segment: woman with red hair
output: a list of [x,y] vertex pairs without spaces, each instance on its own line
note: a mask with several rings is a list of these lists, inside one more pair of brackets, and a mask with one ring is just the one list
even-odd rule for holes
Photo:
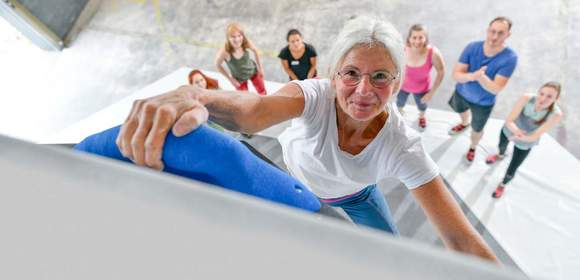
[[[199,87],[204,89],[215,90],[219,89],[219,85],[218,80],[208,77],[199,70],[195,69],[190,72],[188,76],[188,80],[190,85]],[[212,121],[208,121],[207,124],[211,127],[220,131],[224,132],[226,129]]]
[[209,77],[204,74],[199,70],[195,69],[190,72],[188,76],[189,84],[197,86],[201,88],[208,89],[219,89],[219,84],[217,80]]

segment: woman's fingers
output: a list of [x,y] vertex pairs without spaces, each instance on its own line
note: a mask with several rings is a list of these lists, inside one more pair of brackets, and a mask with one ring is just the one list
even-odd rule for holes
[[179,137],[188,134],[199,126],[207,121],[209,115],[207,110],[202,104],[195,102],[197,103],[193,104],[191,109],[182,114],[180,118],[176,121],[172,131],[174,135]]
[[187,134],[207,120],[208,114],[204,106],[197,101],[194,87],[180,87],[179,89],[147,99],[135,101],[131,111],[127,119],[122,126],[115,142],[124,156],[132,160],[135,164],[148,166],[159,170],[163,169],[162,155],[163,147],[167,134],[174,126],[177,120],[180,120],[176,130],[179,136]]
[[118,148],[123,156],[132,160],[133,160],[133,157],[131,145],[131,140],[136,130],[139,125],[139,121],[137,116],[140,114],[141,106],[144,104],[145,100],[136,100],[133,104],[132,108],[129,115],[123,124],[117,137],[116,142]]
[[162,159],[162,152],[167,134],[173,125],[178,113],[174,106],[161,106],[158,110],[156,115],[152,124],[151,130],[145,141],[144,152],[145,165],[158,170],[162,170],[164,166]]
[[153,125],[153,121],[157,113],[157,109],[158,105],[154,102],[146,102],[141,108],[139,116],[139,124],[133,135],[131,139],[131,146],[133,158],[132,159],[135,164],[140,165],[145,165],[145,141],[149,134]]

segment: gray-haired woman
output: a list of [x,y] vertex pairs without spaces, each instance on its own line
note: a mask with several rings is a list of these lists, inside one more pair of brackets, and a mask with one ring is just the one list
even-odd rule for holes
[[383,195],[375,184],[385,178],[398,178],[408,187],[438,231],[447,247],[497,261],[495,255],[469,223],[440,178],[438,168],[423,148],[418,133],[407,127],[396,109],[391,108],[392,95],[399,90],[404,63],[404,42],[400,35],[390,23],[364,17],[360,17],[348,22],[340,33],[330,53],[330,79],[316,79],[289,82],[274,94],[267,96],[250,95],[236,92],[208,92],[200,88],[185,86],[165,94],[136,102],[116,141],[123,154],[138,164],[158,169],[163,168],[161,153],[165,136],[170,129],[177,135],[187,134],[209,118],[230,130],[252,133],[293,118],[292,126],[279,137],[285,162],[291,174],[310,187],[322,202],[343,208],[356,224],[362,224],[396,234],[396,230]]

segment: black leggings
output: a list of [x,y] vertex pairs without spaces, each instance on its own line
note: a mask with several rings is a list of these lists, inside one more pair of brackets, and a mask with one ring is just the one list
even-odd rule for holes
[[[514,146],[514,150],[512,158],[508,168],[502,182],[504,185],[509,183],[514,177],[517,170],[522,163],[531,151],[531,148],[526,150],[520,149]],[[509,141],[503,130],[500,133],[500,139],[498,147],[499,147],[499,154],[504,155],[508,145]]]

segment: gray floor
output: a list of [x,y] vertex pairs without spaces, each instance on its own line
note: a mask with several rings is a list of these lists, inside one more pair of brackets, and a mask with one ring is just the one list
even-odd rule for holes
[[0,73],[4,82],[0,85],[3,101],[0,105],[0,133],[36,140],[65,127],[115,102],[183,65],[214,70],[213,59],[217,50],[224,42],[224,30],[227,23],[233,20],[241,22],[246,27],[248,36],[264,51],[263,59],[267,80],[286,81],[287,77],[281,69],[276,53],[285,43],[284,35],[288,28],[295,27],[303,31],[306,41],[315,45],[319,53],[320,66],[319,71],[324,74],[327,67],[325,54],[344,21],[351,16],[367,14],[380,16],[393,22],[403,34],[412,23],[421,22],[430,28],[431,42],[441,49],[448,66],[447,75],[439,92],[430,104],[433,108],[448,109],[446,103],[454,84],[450,77],[450,72],[462,49],[469,41],[483,39],[488,21],[499,14],[509,16],[514,20],[513,34],[508,43],[520,54],[519,66],[507,87],[500,96],[492,117],[504,119],[515,100],[525,91],[535,91],[544,81],[557,80],[564,83],[563,109],[566,115],[564,123],[550,133],[575,156],[580,159],[580,143],[571,140],[580,138],[578,127],[580,116],[573,108],[580,106],[580,98],[575,96],[574,90],[580,86],[579,69],[574,67],[579,60],[580,37],[574,35],[580,31],[580,1],[560,0],[533,1],[525,0],[503,1],[472,1],[468,3],[449,0],[429,1],[347,1],[343,0],[329,1],[310,0],[286,1],[249,0],[245,1],[210,0],[202,1],[133,1],[103,0],[91,21],[85,26],[70,46],[61,53],[42,53],[24,50],[25,41],[15,33],[2,32],[0,56],[4,62],[9,58],[14,64],[3,63]]

